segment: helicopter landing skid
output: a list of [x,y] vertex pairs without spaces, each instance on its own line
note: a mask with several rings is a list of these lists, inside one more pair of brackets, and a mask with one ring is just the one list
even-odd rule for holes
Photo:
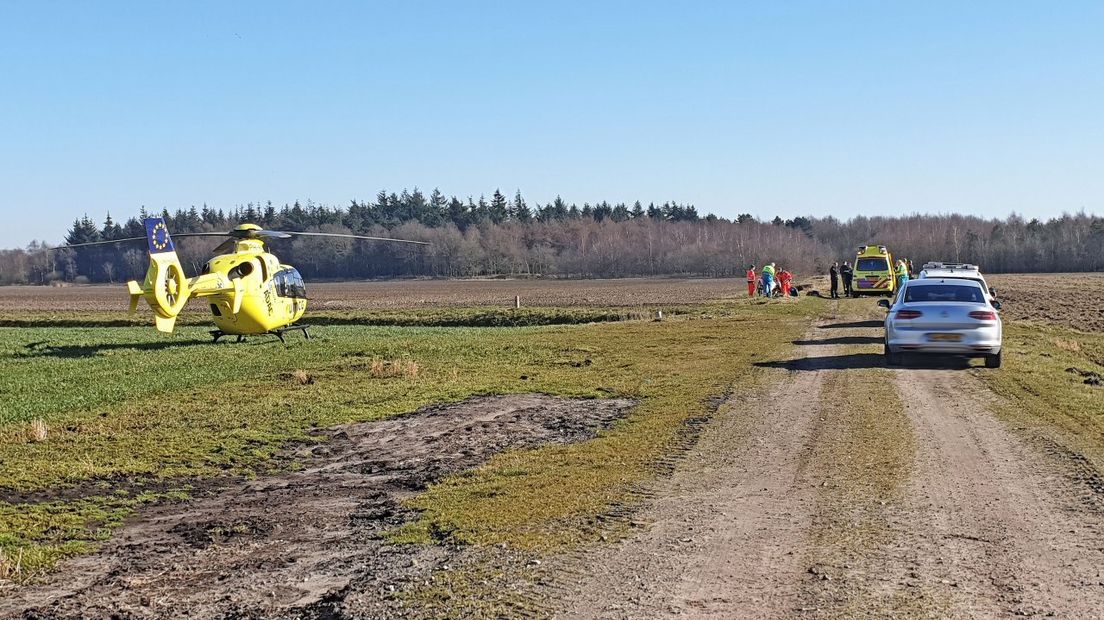
[[[307,325],[293,325],[271,330],[267,333],[277,336],[282,343],[286,343],[285,334],[290,331],[301,331],[305,339],[309,340],[311,336],[308,330],[311,326]],[[220,330],[211,330],[209,333],[213,336],[213,342],[217,343],[223,336],[233,335]],[[245,335],[237,335],[236,342],[241,342],[245,340]]]
[[284,335],[286,332],[293,331],[301,331],[306,340],[310,340],[311,336],[308,330],[309,325],[294,325],[290,326],[275,329],[268,332],[277,336],[281,342],[286,342]]

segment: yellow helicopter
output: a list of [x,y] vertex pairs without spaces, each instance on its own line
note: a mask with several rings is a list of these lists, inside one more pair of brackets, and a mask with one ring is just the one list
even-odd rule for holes
[[242,224],[227,233],[213,232],[181,233],[176,237],[227,236],[231,238],[214,249],[215,256],[203,266],[202,273],[191,278],[186,277],[164,219],[157,217],[144,219],[146,236],[61,246],[57,249],[109,244],[146,239],[151,262],[143,282],[129,281],[130,312],[135,314],[140,299],[144,298],[153,311],[156,329],[164,333],[172,333],[177,317],[191,297],[206,298],[217,329],[210,332],[216,343],[222,336],[236,335],[239,342],[247,335],[274,334],[283,342],[286,331],[299,330],[309,339],[308,326],[295,324],[305,313],[307,303],[306,290],[302,277],[294,267],[281,263],[275,255],[266,251],[264,245],[266,239],[306,236],[347,238],[429,245],[425,242],[347,234],[265,230],[254,224]]

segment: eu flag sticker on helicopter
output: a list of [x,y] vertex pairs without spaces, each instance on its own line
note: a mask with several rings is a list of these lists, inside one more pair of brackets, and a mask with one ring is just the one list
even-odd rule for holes
[[163,218],[148,218],[144,220],[144,224],[147,235],[148,246],[150,254],[154,254],[174,251],[174,247],[166,225]]

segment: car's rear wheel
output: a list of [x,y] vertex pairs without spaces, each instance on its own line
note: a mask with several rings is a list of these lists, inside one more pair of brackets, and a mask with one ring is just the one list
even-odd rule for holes
[[884,352],[886,364],[888,366],[899,366],[902,362],[900,353],[894,353],[889,346],[887,342],[884,346]]
[[1000,368],[1002,361],[1002,352],[999,352],[995,354],[990,354],[985,356],[985,368]]

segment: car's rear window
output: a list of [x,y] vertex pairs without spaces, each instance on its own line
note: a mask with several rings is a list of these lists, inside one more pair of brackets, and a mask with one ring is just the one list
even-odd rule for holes
[[927,285],[915,285],[907,287],[905,291],[905,303],[924,302],[967,302],[980,303],[984,302],[982,290],[978,287],[971,286],[929,284]]
[[885,258],[861,258],[857,260],[856,270],[861,271],[884,271],[888,270],[888,264]]

